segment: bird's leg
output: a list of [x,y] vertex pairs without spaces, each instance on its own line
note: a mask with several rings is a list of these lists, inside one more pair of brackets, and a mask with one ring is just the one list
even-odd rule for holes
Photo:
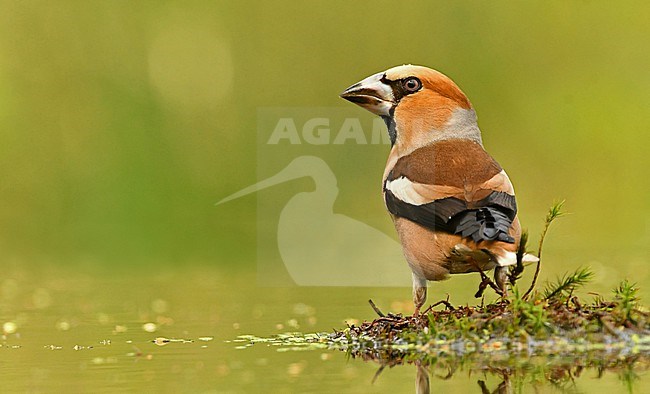
[[507,297],[508,267],[497,266],[494,271],[494,279],[498,287],[501,291],[503,297]]
[[424,305],[427,297],[427,280],[421,277],[414,272],[412,275],[413,296],[413,300],[415,307],[414,316],[418,316],[420,312],[420,308]]

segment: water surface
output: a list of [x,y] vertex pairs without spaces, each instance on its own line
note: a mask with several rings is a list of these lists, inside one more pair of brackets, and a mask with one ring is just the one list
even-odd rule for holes
[[502,354],[493,359],[452,361],[442,358],[426,365],[407,359],[403,363],[376,359],[351,357],[341,350],[317,348],[299,351],[272,344],[258,343],[251,346],[241,336],[271,337],[286,332],[327,332],[345,327],[344,320],[354,324],[356,319],[372,319],[373,313],[366,303],[369,294],[387,308],[408,310],[408,289],[288,288],[259,287],[251,274],[202,268],[161,268],[157,271],[108,272],[92,268],[74,269],[40,266],[32,269],[14,268],[6,271],[0,283],[0,318],[5,332],[0,343],[0,378],[4,383],[3,390],[18,392],[110,392],[414,392],[417,381],[421,390],[428,376],[432,393],[438,390],[463,393],[507,388],[517,391],[552,391],[559,387],[584,392],[626,392],[631,388],[642,393],[644,385],[646,360],[639,358],[636,362],[609,368],[590,367],[584,359],[550,358],[510,359]]

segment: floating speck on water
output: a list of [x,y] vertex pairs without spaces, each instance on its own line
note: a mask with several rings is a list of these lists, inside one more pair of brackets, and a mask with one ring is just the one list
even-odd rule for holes
[[76,351],[85,349],[85,347],[77,344],[73,346],[73,350],[75,350]]
[[60,350],[64,348],[61,346],[51,345],[47,345],[43,348],[50,350]]
[[126,342],[127,344],[131,344],[134,342],[131,340],[127,340]]
[[211,341],[215,338],[213,337],[199,337],[198,340],[206,342]]
[[158,337],[152,341],[155,345],[161,346],[165,345],[169,343],[184,343],[188,344],[189,343],[193,343],[193,340],[189,339],[182,339],[170,338]]
[[[99,341],[99,344],[106,346],[111,345],[111,341],[110,339],[107,339]],[[127,342],[128,344],[128,341]]]
[[311,316],[307,318],[307,322],[310,326],[314,326],[317,322],[317,318],[315,316]]
[[235,349],[240,350],[245,349],[249,347],[249,345],[244,345],[242,346],[236,346]]
[[157,331],[157,327],[158,328],[156,324],[151,322],[149,322],[142,325],[142,329],[146,332],[152,333]]
[[232,327],[234,327],[232,328],[236,330],[240,329],[240,324],[238,323],[233,323]]
[[276,324],[275,328],[278,330],[282,330],[284,329],[284,325],[280,323]]
[[159,337],[155,339],[154,338],[153,343],[159,346],[163,346],[171,342],[171,340],[167,338]]
[[3,323],[3,332],[6,334],[12,334],[16,332],[17,330],[17,324],[14,322],[10,321]]
[[331,359],[331,354],[327,353],[322,353],[320,356],[321,360],[325,361]]
[[204,349],[207,348],[209,347],[206,345],[203,345],[200,347]]

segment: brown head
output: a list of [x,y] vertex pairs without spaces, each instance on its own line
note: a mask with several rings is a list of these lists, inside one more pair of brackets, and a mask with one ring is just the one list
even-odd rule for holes
[[340,96],[382,117],[386,122],[392,143],[402,156],[418,148],[438,140],[457,138],[470,139],[481,143],[480,133],[476,121],[476,115],[467,97],[453,81],[442,73],[426,67],[410,65],[405,65],[392,68],[371,76],[348,88]]

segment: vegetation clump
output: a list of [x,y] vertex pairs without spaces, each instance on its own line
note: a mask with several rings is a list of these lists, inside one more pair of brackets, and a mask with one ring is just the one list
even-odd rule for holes
[[[418,348],[463,343],[458,349],[468,347],[474,349],[478,343],[482,350],[517,349],[530,351],[537,347],[543,347],[557,351],[591,350],[620,345],[624,342],[633,347],[641,343],[648,344],[650,339],[650,326],[647,312],[639,305],[638,288],[626,280],[613,290],[613,297],[608,300],[598,295],[590,302],[581,301],[575,294],[576,290],[587,285],[594,275],[590,268],[580,268],[549,283],[540,292],[534,289],[540,271],[543,243],[552,222],[563,215],[561,202],[556,204],[549,210],[540,239],[535,272],[531,285],[523,294],[516,284],[523,272],[522,257],[526,251],[527,234],[523,236],[520,246],[518,264],[511,269],[509,276],[512,287],[512,295],[501,294],[497,286],[482,272],[477,298],[489,285],[502,296],[494,303],[477,306],[452,306],[448,299],[433,304],[420,315],[412,316],[403,316],[399,314],[385,314],[370,300],[371,305],[379,317],[371,322],[365,322],[358,326],[350,325],[342,331],[335,331],[331,338],[355,342],[360,349],[366,342],[376,349],[378,343],[386,344],[390,347],[405,345]],[[444,310],[433,310],[440,305],[444,305]]]
[[581,268],[548,284],[542,292],[534,292],[532,296],[525,300],[516,287],[511,296],[487,305],[453,307],[447,300],[433,305],[444,304],[444,310],[433,310],[433,306],[416,316],[404,316],[390,313],[385,314],[370,322],[365,322],[358,326],[350,325],[345,330],[335,332],[333,337],[378,341],[387,343],[403,341],[418,344],[468,340],[480,343],[494,339],[527,345],[531,342],[559,338],[568,341],[602,343],[607,340],[647,337],[650,333],[648,314],[638,304],[637,287],[624,280],[613,292],[614,296],[610,301],[598,296],[590,303],[581,302],[573,292],[578,288],[585,285],[594,274],[586,268]]

